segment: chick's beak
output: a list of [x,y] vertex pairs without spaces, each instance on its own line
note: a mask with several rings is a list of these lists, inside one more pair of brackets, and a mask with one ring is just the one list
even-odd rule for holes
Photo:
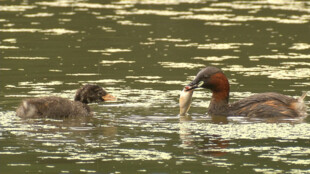
[[107,95],[102,96],[102,99],[105,101],[115,101],[116,99],[117,98],[109,94],[105,94]]

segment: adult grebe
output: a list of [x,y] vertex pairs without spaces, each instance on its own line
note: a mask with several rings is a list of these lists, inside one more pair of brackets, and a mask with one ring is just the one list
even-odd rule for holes
[[224,73],[220,69],[215,67],[210,66],[201,70],[193,81],[185,87],[185,90],[190,91],[196,88],[200,87],[209,89],[213,92],[209,107],[208,114],[212,115],[237,116],[243,116],[264,118],[265,117],[301,117],[307,115],[306,110],[306,106],[303,101],[307,93],[304,93],[301,97],[297,99],[277,93],[272,92],[256,94],[233,103],[229,104],[229,94],[230,88],[229,83]]

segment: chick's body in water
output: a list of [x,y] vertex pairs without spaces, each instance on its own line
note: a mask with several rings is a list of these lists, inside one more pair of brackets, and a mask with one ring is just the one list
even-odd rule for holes
[[179,102],[180,112],[180,116],[185,116],[187,113],[190,107],[192,99],[193,91],[195,90],[187,90],[184,88],[180,94]]
[[93,102],[102,102],[111,100],[115,100],[116,98],[109,94],[101,87],[97,85],[93,84],[87,84],[78,89],[74,98],[74,101],[64,98],[52,96],[46,97],[34,98],[28,99],[24,99],[19,106],[16,111],[16,115],[24,118],[28,118],[32,117],[34,118],[38,117],[59,118],[65,118],[75,116],[91,116],[92,112],[87,104]]

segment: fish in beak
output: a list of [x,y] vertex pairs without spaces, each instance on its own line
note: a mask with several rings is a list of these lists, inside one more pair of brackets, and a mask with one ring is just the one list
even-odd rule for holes
[[188,86],[186,86],[182,91],[180,95],[179,102],[180,112],[180,116],[185,116],[187,113],[190,107],[192,99],[192,97],[194,90],[192,89],[185,88]]

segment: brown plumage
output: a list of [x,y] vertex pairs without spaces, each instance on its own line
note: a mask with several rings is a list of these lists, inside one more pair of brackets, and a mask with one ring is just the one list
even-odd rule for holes
[[249,97],[233,103],[229,105],[229,115],[242,115],[254,117],[296,117],[303,116],[303,115],[305,111],[301,110],[295,106],[299,104],[298,99],[297,99],[290,97],[277,93],[273,93],[269,92],[271,93],[266,93],[256,94]]
[[53,96],[49,97],[34,98],[28,99],[23,100],[19,107],[16,109],[16,114],[21,117],[39,117],[60,118],[76,116],[88,116],[92,115],[90,108],[87,104],[93,102],[97,102],[109,100],[114,100],[115,98],[104,90],[100,86],[87,84],[77,90],[74,101],[67,99]]
[[306,106],[303,101],[306,95],[306,93],[301,97],[297,99],[277,93],[272,93],[274,92],[256,94],[238,101],[231,104],[228,103],[229,99],[229,83],[224,73],[219,69],[215,67],[206,67],[199,72],[194,80],[184,88],[191,90],[200,87],[210,89],[212,92],[212,98],[210,102],[208,113],[211,115],[239,116],[257,117],[261,118],[268,117],[299,117],[306,116]]

